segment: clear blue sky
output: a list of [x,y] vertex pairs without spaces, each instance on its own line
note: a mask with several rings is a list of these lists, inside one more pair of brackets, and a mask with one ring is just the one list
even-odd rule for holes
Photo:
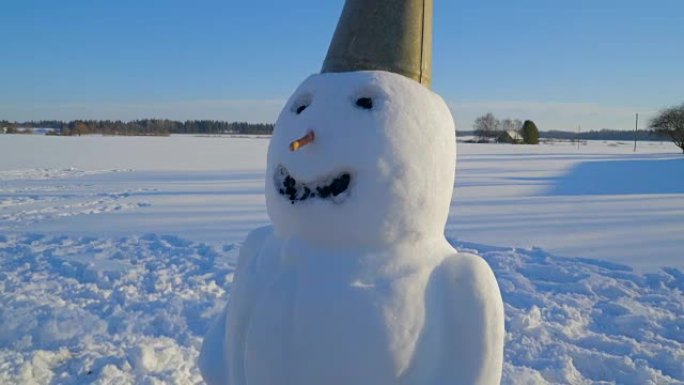
[[[340,0],[220,0],[69,0],[2,0],[0,7],[0,119],[17,120],[94,118],[127,120],[146,117],[264,121],[273,122],[284,100],[307,75],[318,72],[344,1]],[[468,129],[476,116],[491,111],[499,117],[535,119],[543,129],[632,128],[635,111],[647,116],[662,107],[684,102],[684,0],[576,0],[572,1],[528,0],[457,1],[435,0],[434,89],[448,101],[461,128]]]

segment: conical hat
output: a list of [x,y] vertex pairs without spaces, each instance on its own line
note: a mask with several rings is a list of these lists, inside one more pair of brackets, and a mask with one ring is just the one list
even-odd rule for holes
[[392,72],[406,76],[419,82],[429,88],[431,84],[432,29],[433,0],[346,0],[343,10],[322,68],[322,72],[346,72],[366,70],[380,70]]

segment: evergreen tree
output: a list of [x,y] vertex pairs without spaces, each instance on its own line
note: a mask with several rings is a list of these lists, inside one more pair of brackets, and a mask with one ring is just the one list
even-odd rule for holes
[[523,124],[521,131],[522,136],[525,144],[539,144],[539,132],[537,127],[534,122],[530,120],[526,120]]

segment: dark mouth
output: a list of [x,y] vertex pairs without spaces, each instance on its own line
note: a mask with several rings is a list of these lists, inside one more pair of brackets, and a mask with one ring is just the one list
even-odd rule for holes
[[285,167],[281,166],[276,171],[274,178],[275,185],[279,193],[288,199],[293,204],[297,201],[305,201],[311,199],[329,199],[339,203],[347,194],[351,180],[351,175],[347,172],[343,172],[334,177],[325,178],[316,182],[306,183],[300,182],[290,175]]

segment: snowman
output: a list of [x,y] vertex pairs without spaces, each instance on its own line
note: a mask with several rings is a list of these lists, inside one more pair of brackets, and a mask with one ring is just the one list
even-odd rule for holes
[[503,304],[495,278],[487,263],[478,256],[458,252],[445,240],[444,231],[453,189],[456,155],[454,122],[445,102],[429,89],[430,79],[432,0],[347,0],[321,72],[306,79],[290,98],[277,120],[268,151],[265,190],[267,209],[273,225],[252,231],[242,246],[227,308],[205,337],[200,358],[201,373],[209,385],[392,385],[396,384],[469,385],[498,384],[501,378],[504,330]]

